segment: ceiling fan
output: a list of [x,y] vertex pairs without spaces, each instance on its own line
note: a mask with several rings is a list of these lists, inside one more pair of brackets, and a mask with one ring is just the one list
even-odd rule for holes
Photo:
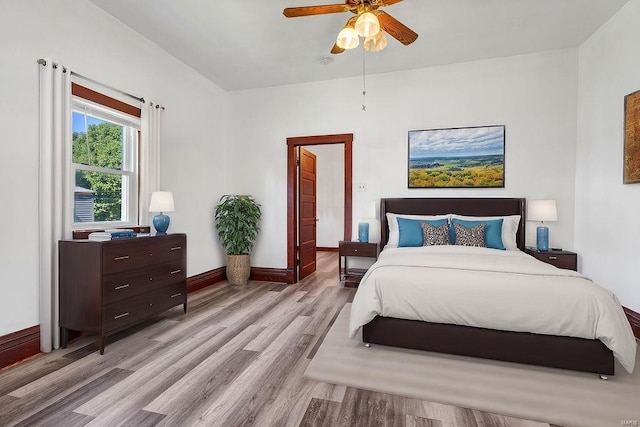
[[351,12],[357,15],[350,18],[339,34],[336,42],[331,50],[331,54],[339,54],[348,49],[356,48],[359,44],[359,37],[363,37],[365,50],[378,51],[384,49],[387,43],[382,30],[395,38],[404,45],[408,45],[412,43],[418,38],[418,34],[379,8],[399,3],[404,0],[345,0],[344,4],[334,4],[285,8],[283,13],[287,18],[335,13]]

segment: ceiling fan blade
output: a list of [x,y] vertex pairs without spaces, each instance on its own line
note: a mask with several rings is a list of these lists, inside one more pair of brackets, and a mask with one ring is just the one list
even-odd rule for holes
[[382,11],[375,11],[382,29],[395,38],[403,44],[408,45],[414,42],[418,38],[418,34],[388,14]]
[[402,0],[382,0],[378,1],[379,6],[388,6],[404,1]]
[[344,52],[346,50],[342,48],[341,48],[336,44],[335,43],[332,49],[331,48],[331,53],[334,54],[340,54]]
[[350,10],[349,6],[346,4],[332,4],[330,5],[325,5],[311,6],[299,7],[285,8],[283,12],[284,15],[289,18],[296,17],[316,15],[325,14],[346,12]]

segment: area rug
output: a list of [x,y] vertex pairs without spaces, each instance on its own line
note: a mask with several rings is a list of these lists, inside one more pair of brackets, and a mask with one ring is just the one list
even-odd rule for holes
[[365,348],[360,337],[348,340],[350,304],[345,304],[305,372],[305,377],[319,381],[474,409],[515,417],[568,426],[591,426],[598,427],[628,425],[639,425],[640,419],[640,360],[636,360],[636,370],[630,375],[616,361],[616,375],[605,381],[593,374],[443,354],[375,345]]

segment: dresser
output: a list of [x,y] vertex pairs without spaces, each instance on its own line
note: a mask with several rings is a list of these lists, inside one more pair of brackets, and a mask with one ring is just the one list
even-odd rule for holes
[[63,348],[67,345],[69,329],[97,335],[100,354],[104,354],[105,337],[134,325],[182,303],[186,314],[187,306],[186,277],[186,258],[187,242],[185,234],[170,234],[161,236],[142,237],[98,242],[89,240],[69,240],[59,241],[59,290],[61,344]]

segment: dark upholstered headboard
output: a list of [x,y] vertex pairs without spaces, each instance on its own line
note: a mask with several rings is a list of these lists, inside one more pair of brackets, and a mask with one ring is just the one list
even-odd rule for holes
[[452,213],[461,215],[476,216],[494,216],[521,215],[519,227],[516,238],[519,249],[524,250],[525,246],[526,199],[522,198],[387,198],[381,200],[380,212],[381,228],[381,247],[387,244],[389,232],[387,222],[386,213],[422,215],[440,215]]

